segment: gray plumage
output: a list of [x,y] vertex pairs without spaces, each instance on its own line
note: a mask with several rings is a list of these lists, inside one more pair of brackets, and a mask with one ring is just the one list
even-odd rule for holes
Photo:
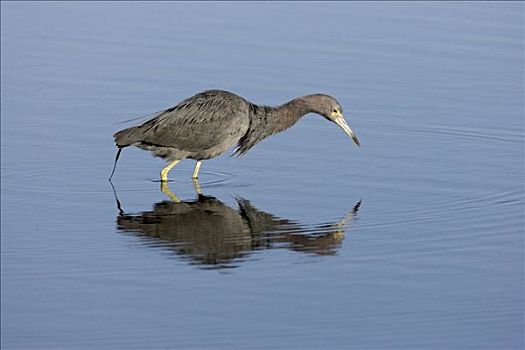
[[249,103],[235,94],[218,91],[208,91],[196,95],[185,100],[176,106],[160,113],[152,119],[141,125],[122,130],[114,135],[117,146],[121,148],[132,145],[152,151],[154,155],[171,160],[189,158],[200,160],[212,158],[221,154],[237,142],[241,136],[245,134],[249,126]]
[[[289,128],[304,115],[311,112],[319,114],[341,126],[353,139],[358,146],[360,142],[343,119],[341,106],[332,96],[317,94],[300,97],[278,107],[258,106],[233,93],[219,90],[209,90],[193,96],[183,101],[176,106],[159,113],[141,125],[122,130],[114,134],[115,142],[119,150],[115,162],[115,166],[122,147],[135,146],[150,151],[155,155],[172,162],[188,158],[199,161],[217,157],[236,144],[235,155],[243,155],[256,144],[271,135]],[[165,170],[162,180],[167,180],[166,175],[170,168]],[[199,172],[197,167],[194,175]]]

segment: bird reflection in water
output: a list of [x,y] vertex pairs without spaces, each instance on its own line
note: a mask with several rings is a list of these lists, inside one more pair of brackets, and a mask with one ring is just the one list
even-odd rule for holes
[[116,221],[118,230],[145,238],[147,245],[168,249],[198,265],[207,268],[229,268],[238,266],[251,251],[283,248],[318,255],[334,255],[341,244],[347,224],[354,218],[361,204],[359,200],[343,218],[333,223],[309,225],[302,225],[296,222],[278,217],[258,209],[252,205],[250,201],[240,197],[235,197],[236,207],[231,207],[214,197],[203,195],[196,183],[197,199],[189,201],[182,201],[168,188],[167,183],[163,182],[160,189],[171,199],[154,204],[153,210],[136,213],[125,213],[115,193],[119,214]]

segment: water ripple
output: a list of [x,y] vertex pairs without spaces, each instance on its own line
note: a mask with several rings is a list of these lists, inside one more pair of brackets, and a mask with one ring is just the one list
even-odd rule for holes
[[522,133],[516,131],[506,130],[491,130],[489,132],[474,128],[446,128],[435,126],[428,126],[426,127],[411,127],[403,130],[410,133],[426,135],[436,135],[446,137],[459,139],[463,141],[480,141],[478,140],[487,141],[513,143],[524,143],[524,138]]

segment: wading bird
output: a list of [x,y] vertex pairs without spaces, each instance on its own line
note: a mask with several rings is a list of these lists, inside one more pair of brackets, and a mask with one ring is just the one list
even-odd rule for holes
[[278,107],[258,106],[233,93],[219,90],[209,90],[197,94],[183,101],[176,106],[158,113],[151,119],[140,125],[125,129],[114,134],[115,143],[118,149],[110,179],[113,175],[118,159],[123,148],[130,146],[134,146],[147,150],[170,163],[160,172],[161,181],[168,181],[168,172],[181,160],[189,158],[197,161],[191,178],[198,178],[201,161],[219,156],[231,147],[237,145],[234,155],[243,155],[256,144],[267,137],[291,127],[303,116],[309,113],[316,113],[335,123],[343,129],[359,147],[359,140],[343,117],[342,108],[335,98],[324,94],[314,94],[296,98]]

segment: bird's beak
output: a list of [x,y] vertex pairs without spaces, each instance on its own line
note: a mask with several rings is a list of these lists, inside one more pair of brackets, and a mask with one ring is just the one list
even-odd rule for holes
[[354,132],[349,126],[345,120],[342,115],[335,118],[334,121],[337,125],[343,129],[345,133],[349,135],[357,146],[360,146],[360,143],[357,137]]

